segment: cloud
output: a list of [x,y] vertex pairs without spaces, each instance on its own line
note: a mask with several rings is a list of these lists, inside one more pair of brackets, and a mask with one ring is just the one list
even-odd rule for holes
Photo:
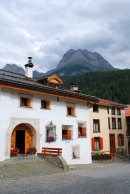
[[120,0],[116,1],[110,0],[77,0],[70,2],[70,0],[41,0],[37,1],[33,0],[10,0],[1,1],[0,10],[1,15],[0,20],[0,69],[7,63],[14,63],[23,66],[26,64],[28,56],[32,56],[35,65],[35,69],[46,72],[48,70],[55,68],[65,52],[69,49],[85,49],[98,52],[115,67],[120,68],[130,68],[129,62],[130,44],[129,45],[130,39],[129,35],[130,33],[130,0]]

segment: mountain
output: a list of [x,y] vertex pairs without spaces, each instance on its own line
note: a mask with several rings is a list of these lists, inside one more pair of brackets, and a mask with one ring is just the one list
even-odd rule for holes
[[12,72],[24,75],[25,73],[24,69],[23,68],[18,66],[14,64],[6,64],[6,65],[3,69],[3,70]]
[[[80,49],[76,50],[70,49],[65,53],[55,69],[53,69],[45,73],[41,73],[37,71],[34,71],[34,76],[35,78],[39,78],[44,76],[48,76],[52,74],[56,74],[63,78],[64,79],[68,79],[68,77],[87,72],[94,72],[101,71],[99,72],[106,71],[115,70],[113,66],[107,61],[98,53]],[[9,71],[21,74],[24,74],[24,69],[14,64],[10,65],[11,64],[7,64],[3,69]]]
[[86,72],[104,71],[114,70],[114,67],[99,54],[100,53],[95,52],[91,52],[87,50],[84,50],[80,49],[76,50],[70,49],[63,55],[63,57],[58,64],[56,68],[52,70],[47,72],[46,75],[49,75],[55,73],[62,77],[63,78],[72,76],[78,74]]
[[36,70],[34,70],[33,73],[33,77],[38,79],[44,76],[44,73],[40,72]]
[[[18,66],[14,64],[6,64],[6,66],[2,69],[4,70],[16,73],[20,74],[25,75],[25,72],[23,68]],[[44,73],[41,73],[36,70],[34,70],[33,73],[33,77],[38,79],[39,78],[43,77],[44,75]]]

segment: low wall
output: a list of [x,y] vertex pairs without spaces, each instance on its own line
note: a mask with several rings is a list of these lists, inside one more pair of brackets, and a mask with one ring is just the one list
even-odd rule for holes
[[66,162],[62,156],[50,155],[49,154],[37,153],[37,156],[44,159],[53,164],[56,166],[59,166],[57,167],[64,169],[62,170],[67,170],[68,168],[68,166]]

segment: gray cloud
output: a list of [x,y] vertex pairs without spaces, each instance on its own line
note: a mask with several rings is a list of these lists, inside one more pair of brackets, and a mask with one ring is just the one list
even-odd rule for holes
[[73,1],[67,0],[41,0],[37,1],[33,0],[3,0],[0,5],[0,11],[1,15],[0,20],[0,69],[7,63],[15,63],[23,67],[27,60],[27,56],[32,56],[35,64],[35,69],[37,69],[45,72],[48,70],[55,68],[65,52],[69,49],[76,49],[80,48],[98,52],[115,67],[120,68],[130,68],[130,61],[129,57],[130,53],[130,11],[130,0],[120,0],[116,1],[110,0],[77,0]]

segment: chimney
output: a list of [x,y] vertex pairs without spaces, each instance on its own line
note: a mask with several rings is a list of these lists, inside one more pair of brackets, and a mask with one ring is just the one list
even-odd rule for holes
[[33,66],[34,66],[32,62],[32,57],[28,57],[28,64],[25,65],[25,76],[31,78],[33,78]]
[[78,92],[79,90],[78,89],[78,85],[75,83],[71,83],[70,86],[70,90],[73,91]]

